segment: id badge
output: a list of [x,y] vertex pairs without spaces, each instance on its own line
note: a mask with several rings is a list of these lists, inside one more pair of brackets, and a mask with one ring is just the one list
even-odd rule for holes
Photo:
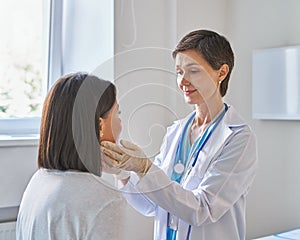
[[168,228],[169,228],[176,231],[178,230],[178,226],[179,218],[176,216],[169,213],[168,214]]

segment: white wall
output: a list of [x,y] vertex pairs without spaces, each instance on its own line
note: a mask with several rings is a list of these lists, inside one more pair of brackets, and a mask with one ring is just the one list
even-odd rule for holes
[[32,140],[25,143],[20,140],[18,145],[16,140],[15,146],[4,146],[4,141],[1,142],[0,149],[0,189],[0,208],[10,207],[14,207],[18,206],[21,200],[22,194],[32,174],[37,168],[37,140]]
[[249,121],[257,135],[259,159],[259,168],[255,183],[248,199],[248,213],[247,217],[248,223],[248,234],[250,237],[268,234],[291,229],[300,226],[300,193],[299,189],[300,177],[299,172],[300,166],[299,157],[300,121],[272,121],[252,120],[251,117],[251,85],[252,77],[251,73],[252,49],[259,48],[266,48],[293,45],[300,45],[300,18],[299,13],[300,5],[300,1],[296,0],[252,0],[246,1],[232,0],[227,2],[231,4],[231,10],[227,18],[228,24],[228,33],[236,54],[236,64],[232,79],[228,98],[245,117]]
[[[159,0],[145,1],[147,0],[137,1],[130,0],[128,1],[115,1],[115,56],[114,60],[115,78],[115,82],[118,88],[118,99],[120,106],[122,123],[123,129],[121,138],[128,139],[136,143],[143,148],[147,155],[152,157],[158,153],[167,126],[177,119],[185,115],[189,110],[185,105],[180,94],[177,89],[173,63],[171,51],[175,43],[176,17],[176,3],[172,0],[163,1]],[[138,224],[133,232],[132,239],[153,239],[153,218],[145,217],[133,210],[130,215],[134,222]]]
[[175,71],[171,52],[175,44],[176,16],[176,4],[173,0],[163,1],[158,0],[148,1],[131,1],[126,2],[122,1],[115,1],[115,82],[118,87],[118,97],[120,106],[123,129],[122,138],[126,138],[138,143],[148,154],[153,155],[158,151],[167,126],[177,119],[185,115],[190,109],[185,104],[176,86]]
[[38,142],[35,138],[30,140],[14,140],[13,143],[9,140],[3,141],[5,140],[0,141],[0,222],[15,221],[18,209],[24,190],[32,175],[37,168],[37,144]]

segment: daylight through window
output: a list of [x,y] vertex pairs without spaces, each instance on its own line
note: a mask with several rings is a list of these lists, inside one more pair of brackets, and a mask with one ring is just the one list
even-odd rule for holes
[[43,16],[43,1],[39,0],[7,0],[0,2],[0,28],[1,32],[0,57],[0,119],[33,117],[40,116],[44,94],[46,90],[46,81],[44,71],[44,54],[42,50],[45,45],[44,26],[45,20]]

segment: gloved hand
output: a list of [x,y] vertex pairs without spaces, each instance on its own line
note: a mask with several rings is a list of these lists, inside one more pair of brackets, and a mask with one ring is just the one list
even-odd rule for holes
[[108,173],[109,174],[113,174],[116,179],[121,181],[123,184],[124,186],[128,181],[130,176],[130,172],[123,170],[119,168],[114,167],[111,163],[111,161],[102,151],[101,154],[101,160],[102,172]]
[[105,141],[101,142],[101,149],[109,160],[111,165],[118,168],[129,171],[133,171],[139,174],[143,175],[148,171],[152,164],[152,162],[148,159],[144,153],[139,147],[132,143],[124,140],[120,140],[121,147],[111,142]]
[[108,159],[108,158],[102,151],[101,154],[101,162],[102,172],[103,172],[111,174],[116,174],[116,175],[120,174],[122,170],[118,168],[114,167],[110,159]]

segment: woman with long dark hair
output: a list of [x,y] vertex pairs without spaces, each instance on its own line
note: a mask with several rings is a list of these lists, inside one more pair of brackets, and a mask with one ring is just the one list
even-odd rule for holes
[[[17,221],[17,239],[120,239],[123,234],[122,222],[122,208],[126,205],[123,197],[111,186],[103,181],[100,177],[105,168],[102,164],[100,149],[100,141],[104,140],[114,142],[118,139],[121,129],[121,125],[116,98],[116,88],[112,83],[101,79],[95,76],[84,73],[75,73],[64,76],[57,80],[45,99],[41,122],[40,139],[38,154],[38,171],[34,174],[25,191],[21,203]],[[118,226],[117,230],[112,226]]]

